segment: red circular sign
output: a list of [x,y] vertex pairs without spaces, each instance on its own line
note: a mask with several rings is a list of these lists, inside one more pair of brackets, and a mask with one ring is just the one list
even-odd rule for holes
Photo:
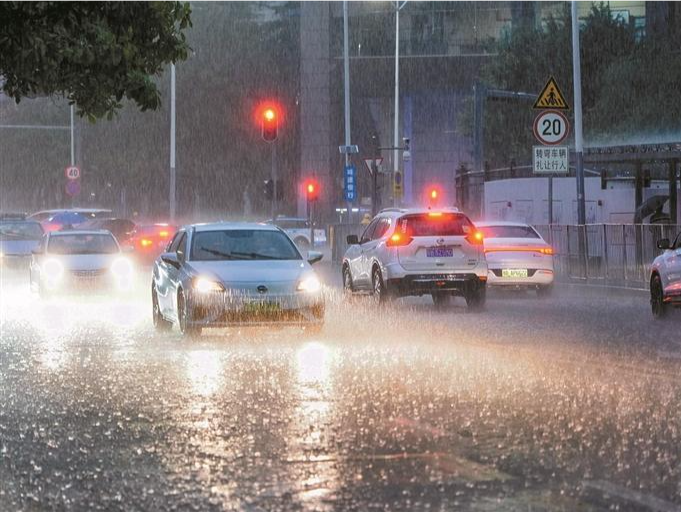
[[70,166],[65,169],[65,176],[70,180],[76,180],[80,178],[80,170],[78,167],[74,166]]
[[568,119],[563,113],[556,110],[545,110],[536,116],[533,126],[533,131],[535,136],[538,141],[545,145],[558,145],[566,139],[569,133],[570,128]]

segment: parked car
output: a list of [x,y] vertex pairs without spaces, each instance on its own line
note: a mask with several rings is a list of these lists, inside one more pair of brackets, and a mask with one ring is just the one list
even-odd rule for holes
[[[302,252],[307,251],[312,245],[310,237],[310,225],[308,220],[304,218],[278,216],[274,219],[267,220],[266,223],[273,224],[279,227],[287,233]],[[324,229],[314,228],[314,246],[322,246],[327,243],[326,232]]]
[[105,230],[73,230],[46,233],[39,248],[35,249],[30,268],[30,283],[32,291],[39,293],[42,298],[56,293],[73,292],[91,293],[96,292],[107,293],[128,291],[133,283],[133,266],[129,259],[123,255],[120,247],[112,234]]
[[655,318],[663,318],[667,313],[670,307],[681,307],[681,232],[672,243],[669,239],[658,240],[657,247],[664,252],[652,262],[650,278],[650,298],[652,313]]
[[488,274],[487,285],[494,287],[534,289],[540,297],[550,294],[553,288],[554,276],[553,251],[551,247],[534,228],[527,224],[519,222],[492,221],[494,222],[476,222],[476,227],[483,233],[485,254],[489,270]]
[[200,334],[204,327],[230,326],[236,324],[291,324],[319,328],[324,321],[324,299],[319,281],[311,265],[321,259],[321,253],[309,253],[306,261],[286,233],[275,226],[251,223],[212,223],[185,226],[176,233],[166,252],[157,259],[153,267],[152,293],[153,323],[158,330],[167,330],[176,322],[182,334],[188,336]]
[[108,209],[92,208],[63,208],[61,209],[44,210],[33,213],[28,218],[28,219],[42,222],[59,213],[68,212],[72,212],[80,214],[88,220],[104,217],[112,217],[112,210]]
[[44,233],[43,229],[40,223],[36,221],[26,220],[25,215],[17,214],[0,214],[0,265],[3,268],[14,267],[23,267],[28,268],[33,251],[39,246]]
[[431,295],[436,305],[444,305],[455,296],[463,296],[469,308],[474,309],[484,306],[488,268],[483,249],[482,235],[468,217],[455,208],[446,208],[435,210],[424,208],[412,208],[406,209],[390,208],[380,212],[366,228],[361,236],[350,235],[346,238],[349,246],[343,259],[342,272],[344,287],[347,293],[369,292],[379,304],[385,302],[387,298],[412,295]]

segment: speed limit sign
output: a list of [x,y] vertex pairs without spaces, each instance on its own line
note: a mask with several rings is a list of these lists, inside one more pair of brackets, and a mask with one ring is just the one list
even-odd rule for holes
[[65,169],[65,176],[70,180],[76,180],[80,178],[80,170],[78,167],[74,166],[70,166]]
[[567,117],[561,112],[554,110],[546,110],[537,115],[534,122],[533,129],[536,139],[544,145],[558,145],[569,135],[569,123]]

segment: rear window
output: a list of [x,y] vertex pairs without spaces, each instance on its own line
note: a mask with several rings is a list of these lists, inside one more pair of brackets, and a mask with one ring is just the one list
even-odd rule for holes
[[496,238],[520,238],[539,239],[540,237],[534,229],[529,226],[486,226],[477,228],[483,233],[484,237],[489,239]]
[[396,231],[406,234],[413,237],[420,236],[464,236],[471,232],[473,226],[471,222],[465,215],[453,213],[446,213],[432,212],[434,213],[408,215],[400,218],[397,223]]
[[103,234],[75,233],[73,234],[52,236],[49,240],[48,247],[48,252],[52,254],[70,255],[83,254],[113,254],[120,251],[113,236],[109,234]]

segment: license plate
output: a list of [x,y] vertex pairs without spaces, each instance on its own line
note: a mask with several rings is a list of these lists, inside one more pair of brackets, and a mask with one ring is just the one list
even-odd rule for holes
[[244,305],[244,312],[251,313],[270,313],[280,311],[280,306],[278,303],[270,302],[252,302]]
[[442,258],[449,257],[453,257],[453,248],[449,247],[431,247],[426,249],[426,253],[427,257]]
[[502,269],[502,277],[507,278],[528,278],[528,273],[527,269]]

